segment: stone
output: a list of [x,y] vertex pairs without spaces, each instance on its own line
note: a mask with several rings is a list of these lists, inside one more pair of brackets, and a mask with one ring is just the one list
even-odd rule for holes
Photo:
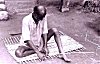
[[0,4],[0,11],[5,11],[7,9],[5,4]]
[[0,21],[3,20],[8,20],[8,12],[6,11],[0,11]]
[[0,5],[1,3],[4,4],[5,2],[5,0],[0,0]]

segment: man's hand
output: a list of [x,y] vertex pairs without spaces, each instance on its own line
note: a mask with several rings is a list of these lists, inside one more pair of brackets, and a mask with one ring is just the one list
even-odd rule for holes
[[28,45],[35,51],[37,55],[41,60],[45,60],[46,55],[40,52],[36,46],[31,42],[33,41],[26,41],[28,42],[27,45]]
[[44,54],[40,52],[38,52],[37,55],[41,61],[44,61],[46,57],[45,54]]
[[39,52],[46,54],[44,55],[48,56],[49,52],[48,48],[42,48],[43,49]]

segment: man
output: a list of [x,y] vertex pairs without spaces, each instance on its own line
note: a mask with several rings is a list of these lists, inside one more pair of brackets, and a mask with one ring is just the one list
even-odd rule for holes
[[21,40],[22,46],[19,46],[17,50],[15,51],[15,55],[18,57],[24,57],[31,54],[36,53],[39,58],[42,59],[47,56],[49,52],[47,48],[47,41],[54,35],[55,40],[57,44],[59,51],[63,56],[63,58],[65,61],[69,61],[64,52],[62,48],[61,42],[58,32],[56,28],[53,28],[48,30],[47,25],[46,10],[47,9],[43,6],[35,6],[34,8],[34,12],[25,17],[22,22],[22,35]]
[[[60,7],[59,8],[60,12],[64,12],[69,11],[69,7],[70,1],[71,0],[61,0]],[[67,1],[67,5],[66,2],[66,1]]]

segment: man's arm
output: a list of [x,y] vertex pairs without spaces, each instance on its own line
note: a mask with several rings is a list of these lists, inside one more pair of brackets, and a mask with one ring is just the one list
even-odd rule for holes
[[45,48],[47,48],[47,32],[46,34],[42,34],[44,35],[42,36],[44,45],[42,46]]
[[30,47],[37,53],[39,52],[35,45],[34,44],[31,40],[27,40],[23,42],[28,43],[26,44]]
[[47,42],[47,35],[48,31],[47,20],[47,14],[44,19],[43,29],[42,38],[41,47],[42,45],[41,50],[47,55],[48,55]]
[[49,51],[47,47],[47,32],[45,35],[44,33],[42,37],[43,39],[43,49],[42,47],[44,54],[45,52],[46,57],[49,53]]
[[44,46],[42,46],[46,48],[47,46],[47,35],[48,31],[47,20],[47,14],[44,19],[44,23],[43,30],[43,35],[42,35]]
[[27,46],[29,46],[36,52],[38,57],[42,60],[44,60],[45,55],[39,52],[39,51],[31,40],[26,40],[28,41],[23,41],[29,45]]

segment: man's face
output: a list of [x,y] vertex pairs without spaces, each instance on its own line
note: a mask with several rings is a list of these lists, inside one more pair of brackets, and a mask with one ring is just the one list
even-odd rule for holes
[[46,9],[44,7],[40,6],[39,8],[38,6],[38,16],[41,21],[45,16],[46,14]]

